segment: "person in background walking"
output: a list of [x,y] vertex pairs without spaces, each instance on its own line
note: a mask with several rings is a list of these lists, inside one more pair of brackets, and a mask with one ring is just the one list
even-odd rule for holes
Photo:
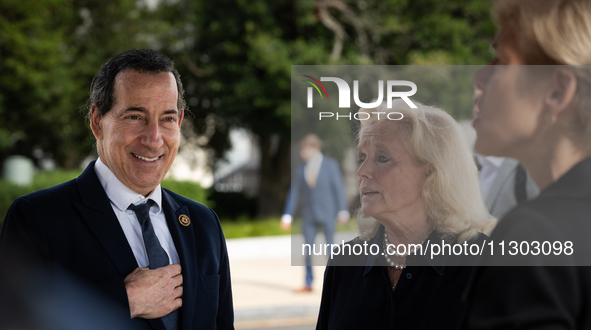
[[[304,162],[295,171],[285,205],[284,214],[281,219],[281,226],[285,231],[290,228],[292,220],[292,211],[298,207],[298,202],[302,199],[302,216],[303,220],[302,229],[306,244],[314,244],[318,227],[323,228],[327,244],[332,244],[335,230],[335,217],[341,224],[347,224],[350,216],[346,200],[342,176],[338,162],[334,159],[323,155],[321,151],[322,143],[321,139],[315,134],[308,134],[300,142],[300,156]],[[306,270],[305,285],[299,292],[312,292],[313,277],[311,263],[311,255],[306,255]]]

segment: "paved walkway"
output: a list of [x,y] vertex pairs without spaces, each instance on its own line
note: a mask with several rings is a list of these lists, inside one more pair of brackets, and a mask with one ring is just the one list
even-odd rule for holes
[[[296,293],[295,291],[304,285],[305,270],[303,266],[291,266],[291,235],[282,236],[234,239],[227,240],[228,250],[232,275],[232,285],[235,313],[235,329],[268,329],[297,330],[314,329],[320,304],[324,266],[313,266],[314,279],[312,293]],[[334,242],[339,242],[343,239],[348,240],[354,234],[350,233],[336,233]],[[294,235],[294,242],[303,242],[301,235]],[[316,243],[324,243],[324,238],[318,235]],[[326,261],[320,261],[319,264],[326,264]]]

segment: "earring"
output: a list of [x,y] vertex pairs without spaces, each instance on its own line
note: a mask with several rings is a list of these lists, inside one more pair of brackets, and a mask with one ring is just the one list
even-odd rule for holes
[[545,122],[551,125],[553,125],[557,120],[556,116],[550,116],[550,114],[545,114],[544,117]]

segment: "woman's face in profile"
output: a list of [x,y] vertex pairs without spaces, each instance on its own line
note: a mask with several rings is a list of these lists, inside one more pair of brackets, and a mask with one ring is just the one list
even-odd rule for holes
[[543,97],[538,88],[538,83],[528,78],[523,66],[524,62],[512,40],[506,33],[499,33],[493,44],[496,50],[495,59],[488,65],[479,70],[474,76],[473,81],[476,89],[482,89],[482,94],[478,99],[476,106],[479,110],[474,119],[473,126],[477,133],[477,139],[474,147],[476,152],[482,155],[515,157],[519,150],[531,140],[538,127],[543,105]]
[[423,183],[429,168],[426,164],[417,164],[410,152],[406,148],[402,139],[404,134],[397,131],[398,124],[390,123],[377,123],[366,127],[361,136],[357,151],[359,167],[358,172],[358,185],[361,198],[361,209],[364,215],[373,217],[378,220],[385,219],[399,212],[417,210],[425,207],[421,194]]

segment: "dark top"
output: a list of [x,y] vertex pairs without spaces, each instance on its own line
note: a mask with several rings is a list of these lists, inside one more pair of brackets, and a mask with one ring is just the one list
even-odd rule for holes
[[[0,267],[11,267],[6,258],[25,247],[29,253],[48,258],[61,267],[110,298],[129,312],[129,304],[124,282],[125,277],[138,267],[136,260],[107,196],[95,172],[93,161],[78,178],[54,187],[38,191],[16,199],[8,211],[0,236]],[[162,189],[162,208],[176,248],[179,254],[183,277],[183,304],[181,308],[180,329],[233,329],[233,313],[229,266],[225,241],[218,218],[210,208],[176,194],[166,189]],[[145,329],[164,330],[164,325],[160,319],[147,320],[135,318],[138,325]],[[180,218],[184,215],[190,219],[190,223],[181,223]]]
[[[380,226],[376,235],[368,244],[376,244],[381,247],[378,255],[361,255],[354,258],[363,258],[354,262],[364,262],[367,266],[342,266],[343,258],[336,257],[328,265],[325,274],[321,305],[316,329],[454,329],[458,327],[463,308],[461,298],[469,277],[472,267],[463,267],[439,266],[424,256],[412,255],[407,257],[407,267],[402,271],[395,292],[391,290],[392,285],[389,278],[387,267],[375,265],[383,263],[382,246],[384,227]],[[427,239],[431,241],[441,241],[438,233],[434,232]],[[481,244],[486,236],[481,234],[472,243]],[[411,266],[418,263],[427,263],[429,266]],[[345,244],[359,243],[359,238]]]
[[[539,267],[535,266],[511,267],[478,267],[467,298],[467,315],[463,329],[591,329],[591,267]],[[520,241],[538,239],[563,242],[573,240],[575,254],[571,256],[560,255],[560,259],[566,264],[582,265],[590,262],[591,241],[589,237],[591,230],[591,159],[586,159],[575,166],[555,182],[547,187],[536,199],[519,206],[506,215],[490,237],[495,241],[504,239]],[[516,259],[526,265],[539,265],[540,258],[522,258]]]

